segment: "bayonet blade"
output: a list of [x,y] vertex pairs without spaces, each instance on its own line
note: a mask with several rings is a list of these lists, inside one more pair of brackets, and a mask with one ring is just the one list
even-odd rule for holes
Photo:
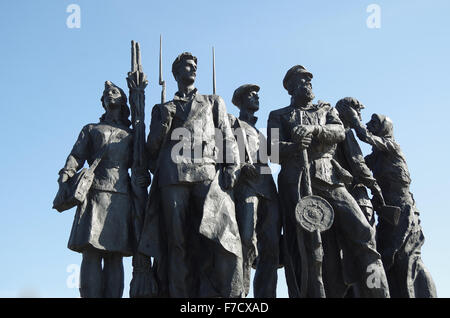
[[215,53],[214,46],[212,47],[213,63],[213,93],[215,96],[216,92],[216,83],[215,66]]

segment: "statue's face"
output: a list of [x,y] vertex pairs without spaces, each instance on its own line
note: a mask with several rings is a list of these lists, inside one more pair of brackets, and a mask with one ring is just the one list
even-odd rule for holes
[[293,89],[291,89],[292,96],[294,99],[307,100],[312,101],[315,97],[312,91],[312,86],[310,77],[304,74],[298,73],[299,74],[294,74],[290,80],[293,87]]
[[371,119],[366,125],[368,131],[373,134],[377,136],[381,129],[381,123],[378,117],[374,115],[372,115]]
[[177,81],[180,81],[186,85],[190,85],[194,83],[196,78],[196,74],[197,66],[194,60],[192,59],[189,59],[182,61],[178,68],[177,77]]
[[246,109],[250,111],[255,111],[259,110],[259,98],[258,94],[255,90],[251,90],[253,91],[250,91],[242,97],[242,105],[241,107]]
[[117,87],[116,87],[111,86],[104,90],[103,95],[103,101],[106,108],[107,109],[112,109],[116,107],[120,107],[123,101],[122,102],[122,97],[121,93]]

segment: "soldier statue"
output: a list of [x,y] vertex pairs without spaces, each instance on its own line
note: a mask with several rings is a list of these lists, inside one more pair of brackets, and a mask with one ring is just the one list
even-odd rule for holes
[[[303,149],[307,149],[310,167],[310,182],[313,194],[328,200],[334,210],[334,221],[331,231],[325,232],[323,239],[324,249],[323,272],[326,297],[343,297],[347,291],[341,286],[349,286],[357,282],[364,282],[361,297],[389,297],[388,285],[380,255],[376,250],[375,239],[375,231],[371,226],[355,200],[344,186],[351,177],[350,173],[340,166],[334,157],[337,144],[345,139],[345,130],[336,110],[327,103],[319,101],[317,105],[312,102],[314,98],[311,82],[313,75],[302,66],[297,65],[289,69],[283,80],[283,85],[291,97],[291,105],[271,112],[268,121],[268,138],[275,148],[279,148],[279,161],[281,168],[278,179],[278,187],[283,217],[283,225],[288,255],[284,260],[286,278],[290,297],[311,297],[310,288],[306,282],[305,255],[301,255],[301,244],[311,247],[311,233],[304,232],[302,241],[297,240],[295,210],[305,188],[302,184],[307,176],[303,173],[305,164],[302,160]],[[342,264],[351,266],[351,268],[346,268],[342,277],[340,251],[343,257]],[[336,282],[341,277],[340,284]],[[273,153],[270,158],[274,160]]]
[[240,152],[241,172],[234,190],[237,220],[243,248],[243,257],[245,294],[249,293],[251,267],[255,261],[256,269],[253,284],[253,293],[255,298],[276,298],[277,272],[279,265],[279,241],[281,234],[281,223],[277,190],[268,163],[266,138],[255,127],[257,118],[254,114],[259,108],[259,86],[251,84],[245,84],[236,89],[233,94],[232,103],[240,109],[239,119],[229,114],[231,126],[237,139]]
[[437,297],[435,285],[430,274],[424,265],[421,256],[421,247],[424,243],[424,237],[420,223],[419,212],[409,188],[411,180],[405,157],[399,145],[394,138],[392,121],[385,115],[373,114],[366,128],[358,119],[351,121],[359,139],[372,146],[372,153],[364,158],[381,188],[386,203],[400,208],[401,212],[398,224],[394,225],[381,218],[377,226],[377,247],[381,254],[386,271],[391,295],[393,297],[412,298],[416,297],[421,298]]
[[197,68],[197,58],[190,53],[184,52],[176,58],[172,66],[172,73],[179,87],[172,101],[153,106],[150,128],[147,143],[147,156],[149,160],[149,167],[154,176],[139,247],[141,253],[155,258],[154,270],[158,281],[159,295],[165,297],[240,297],[242,293],[242,254],[238,229],[234,213],[234,208],[230,192],[237,179],[239,170],[239,155],[237,145],[230,126],[224,101],[219,95],[201,95],[194,86]]

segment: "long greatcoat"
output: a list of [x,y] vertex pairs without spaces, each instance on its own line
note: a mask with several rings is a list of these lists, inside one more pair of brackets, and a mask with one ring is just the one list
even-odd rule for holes
[[[231,192],[223,189],[221,185],[221,175],[223,171],[222,167],[229,168],[238,167],[239,161],[235,140],[232,134],[223,99],[216,95],[202,95],[195,92],[193,98],[187,102],[188,111],[180,110],[180,106],[177,102],[177,97],[168,103],[155,105],[152,112],[152,118],[147,146],[150,163],[150,169],[154,175],[144,219],[144,223],[138,248],[139,252],[155,259],[158,282],[161,290],[165,290],[167,280],[164,262],[167,257],[164,218],[160,215],[163,211],[161,204],[160,187],[165,185],[192,182],[211,181],[208,193],[206,197],[200,226],[197,230],[201,235],[211,241],[214,251],[204,251],[203,253],[217,253],[229,267],[227,277],[219,277],[223,281],[216,284],[222,287],[218,292],[222,297],[239,297],[242,293],[242,252],[239,232],[235,216],[234,205]],[[197,145],[198,139],[193,138],[189,141],[194,149],[198,145],[202,150],[201,162],[194,163],[185,161],[175,163],[171,157],[171,151],[175,143],[170,137],[175,128],[184,128],[194,134],[201,134],[201,144]],[[219,159],[221,146],[216,144],[215,135],[217,128],[222,132],[221,138],[232,159],[230,164],[221,165]],[[165,122],[164,115],[168,112],[172,112],[171,123]]]

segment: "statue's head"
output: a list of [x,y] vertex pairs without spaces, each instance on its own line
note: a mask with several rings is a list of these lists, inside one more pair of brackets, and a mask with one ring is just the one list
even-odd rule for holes
[[312,91],[312,86],[311,81],[313,77],[312,73],[308,72],[305,67],[300,65],[296,65],[288,70],[283,80],[283,85],[284,87],[295,101],[300,102],[309,102],[313,100],[315,96]]
[[101,99],[102,104],[106,111],[110,110],[111,109],[117,108],[127,104],[127,97],[123,90],[110,81],[106,81],[104,86],[104,90]]
[[388,117],[380,114],[373,114],[370,121],[366,124],[368,131],[377,136],[382,137],[393,137],[393,124],[392,120]]
[[252,84],[245,84],[235,89],[232,99],[232,103],[242,110],[250,111],[251,112],[255,112],[259,110],[259,98],[258,94],[260,87],[256,85]]
[[129,126],[129,122],[128,118],[130,115],[130,111],[127,105],[127,97],[123,90],[119,87],[110,81],[106,81],[104,86],[104,90],[101,99],[102,105],[106,112],[100,119],[103,120],[107,112],[117,109],[121,109],[121,115],[123,123]]
[[186,85],[192,85],[195,81],[196,77],[197,63],[197,58],[188,52],[184,52],[178,56],[175,60],[172,65],[172,72],[174,77],[177,82]]
[[357,118],[361,121],[362,120],[361,115],[361,110],[365,108],[363,104],[362,104],[356,99],[352,97],[346,97],[338,101],[335,107],[338,111],[339,112],[339,116],[345,126],[349,126],[349,123],[353,122],[354,119]]

